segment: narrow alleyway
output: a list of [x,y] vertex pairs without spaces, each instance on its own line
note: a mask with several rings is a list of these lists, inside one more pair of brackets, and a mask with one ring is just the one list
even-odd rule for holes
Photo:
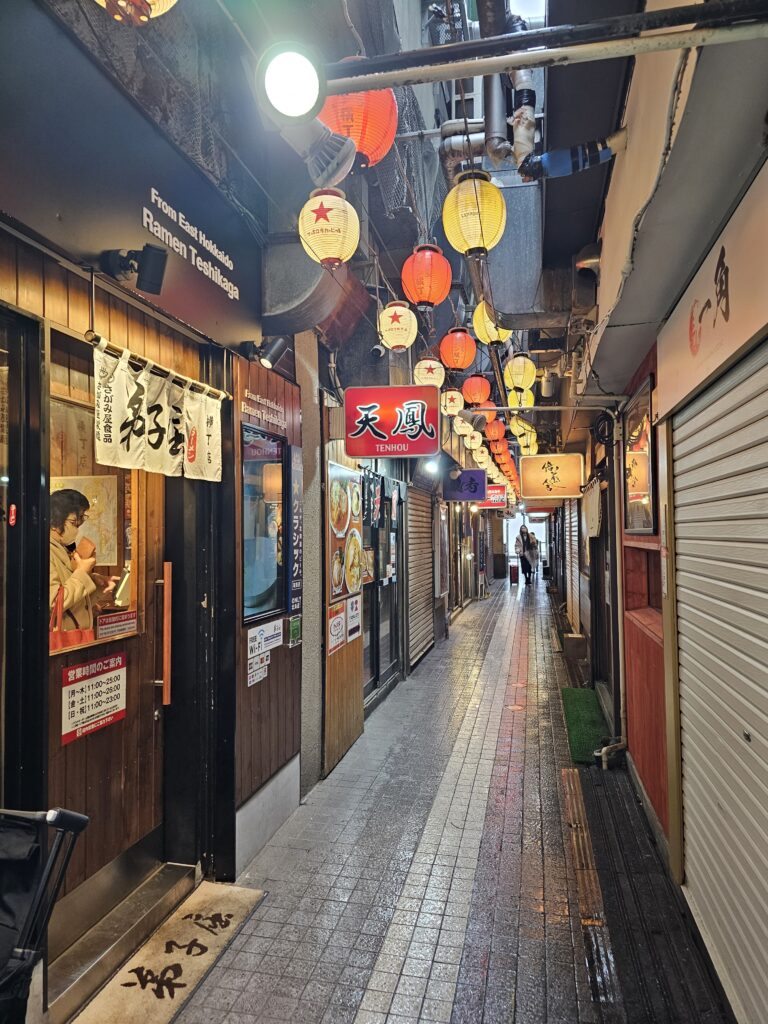
[[238,881],[265,889],[269,895],[179,1017],[180,1024],[205,1024],[280,1021],[375,1024],[414,1021],[572,1023],[623,1019],[609,949],[603,949],[600,984],[590,987],[560,771],[570,763],[558,691],[564,669],[559,655],[552,653],[550,602],[541,583],[530,590],[497,585],[490,599],[471,606],[452,627],[450,640],[438,646],[367,722],[365,732],[332,775],[315,789]]

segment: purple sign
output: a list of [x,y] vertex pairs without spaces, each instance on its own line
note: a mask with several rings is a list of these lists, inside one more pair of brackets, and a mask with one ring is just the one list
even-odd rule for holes
[[487,488],[486,471],[479,469],[470,470],[462,470],[459,476],[454,480],[449,474],[444,477],[443,484],[443,496],[446,501],[469,502],[485,500]]

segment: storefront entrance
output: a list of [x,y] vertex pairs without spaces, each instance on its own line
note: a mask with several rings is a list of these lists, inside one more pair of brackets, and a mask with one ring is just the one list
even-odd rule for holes
[[[402,575],[400,568],[402,561],[402,517],[399,508],[400,485],[380,477],[381,483],[380,515],[375,526],[364,525],[364,548],[373,555],[373,573],[366,576],[363,597],[364,662],[364,699],[368,699],[381,687],[392,681],[402,669],[401,639],[402,635]],[[398,502],[393,504],[391,495],[395,485],[398,489]]]

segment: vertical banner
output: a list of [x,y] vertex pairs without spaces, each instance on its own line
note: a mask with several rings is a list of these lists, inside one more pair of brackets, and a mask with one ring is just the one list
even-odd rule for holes
[[219,482],[221,478],[221,417],[220,400],[210,395],[196,392],[187,387],[184,392],[184,426],[185,440],[184,475],[191,479],[195,479]]
[[172,383],[166,378],[150,374],[146,384],[146,416],[147,424],[145,462],[143,469],[169,476],[181,476],[182,466],[184,454],[184,436],[182,428],[183,402],[183,389]]
[[146,371],[135,372],[129,367],[130,352],[126,349],[118,359],[97,347],[94,351],[94,366],[96,386],[95,413],[95,443],[96,461],[101,464],[125,469],[144,468],[146,423],[145,410],[146,381],[149,375]]
[[290,504],[287,559],[289,578],[288,607],[291,613],[300,612],[302,607],[303,553],[303,464],[301,447],[289,446],[289,486]]

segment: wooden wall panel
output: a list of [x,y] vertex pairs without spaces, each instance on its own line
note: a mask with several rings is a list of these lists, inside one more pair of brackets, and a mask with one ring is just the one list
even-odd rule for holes
[[628,739],[629,750],[649,798],[666,834],[669,825],[667,779],[667,761],[664,692],[664,664],[663,641],[654,632],[652,619],[647,626],[643,621],[641,612],[625,614],[625,638]]
[[[161,575],[164,544],[164,478],[153,474],[134,473],[139,482],[133,502],[134,528],[134,556],[143,600],[138,635],[51,657],[49,663],[49,722],[48,805],[63,805],[91,816],[91,822],[75,851],[64,891],[69,891],[162,823],[162,722],[153,718],[160,699],[154,687],[157,638],[155,626],[156,596],[155,579]],[[90,282],[62,268],[56,261],[0,230],[0,300],[47,318],[51,326],[82,335],[90,326]],[[61,740],[62,669],[77,664],[124,650],[128,661],[126,719],[62,747]],[[51,396],[63,400],[50,406],[51,475],[89,475],[101,472],[81,445],[63,444],[63,437],[78,431],[79,420],[93,400],[92,359],[90,345],[71,337],[57,340],[54,335],[55,360],[50,367]],[[199,346],[189,338],[161,324],[151,314],[97,288],[95,329],[117,343],[188,375],[200,377]]]
[[[251,687],[247,687],[247,630],[259,621],[269,621],[286,614],[284,610],[240,627],[236,660],[236,802],[239,807],[299,752],[301,720],[301,647],[289,648],[285,646],[272,650],[268,676]],[[300,388],[256,363],[237,357],[234,365],[235,423],[234,451],[235,463],[235,542],[233,546],[233,571],[235,575],[236,606],[242,623],[243,595],[242,580],[243,564],[241,511],[242,507],[242,477],[241,422],[248,422],[270,434],[284,438],[289,445],[301,446]],[[254,406],[254,402],[245,395],[246,390],[281,406],[285,417],[285,427],[263,421],[242,412],[241,402]]]

